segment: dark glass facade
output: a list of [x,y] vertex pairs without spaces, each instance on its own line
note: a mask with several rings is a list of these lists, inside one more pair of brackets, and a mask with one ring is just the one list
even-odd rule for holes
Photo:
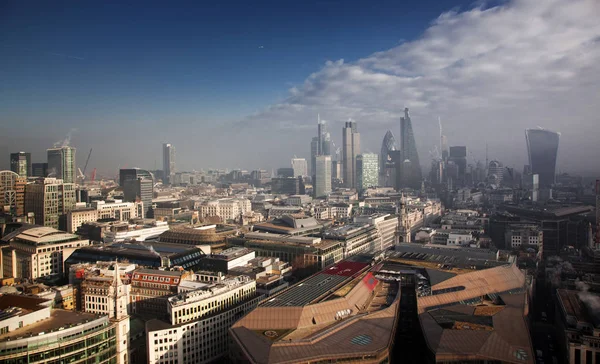
[[539,174],[539,184],[540,188],[549,188],[555,182],[557,155],[558,155],[559,137],[558,133],[542,129],[527,129],[525,134],[528,148],[529,162],[531,169],[531,174]]

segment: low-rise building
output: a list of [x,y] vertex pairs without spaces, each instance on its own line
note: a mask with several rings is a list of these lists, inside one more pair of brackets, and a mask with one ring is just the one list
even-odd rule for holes
[[168,298],[177,294],[179,283],[192,273],[185,271],[166,271],[154,269],[138,269],[132,274],[130,295],[131,301],[131,312],[142,316],[163,319],[168,319]]
[[286,200],[286,204],[292,206],[303,206],[311,202],[312,202],[312,197],[308,195],[290,195]]
[[106,231],[104,234],[104,241],[108,243],[129,241],[133,240],[138,241],[144,241],[148,239],[157,239],[163,232],[170,230],[167,222],[151,220],[152,221],[138,221],[134,220],[131,224],[127,223],[115,224],[110,227],[110,231]]
[[575,364],[594,363],[600,362],[600,319],[598,316],[598,309],[600,302],[600,296],[594,293],[581,291],[557,289],[557,307],[556,314],[557,318],[556,322],[559,329],[559,336],[564,344],[567,355],[567,362]]
[[256,253],[252,250],[240,247],[232,247],[215,254],[211,254],[204,257],[200,263],[200,269],[208,271],[221,272],[226,274],[231,269],[238,266],[242,266],[248,264],[248,262],[256,257]]
[[77,290],[74,286],[70,285],[64,285],[66,286],[50,287],[45,291],[35,294],[40,298],[53,300],[53,307],[58,309],[71,310],[75,310],[77,307]]
[[91,206],[98,211],[98,219],[114,219],[118,221],[129,221],[130,219],[141,218],[143,214],[143,204],[140,202],[124,202],[121,200],[115,200],[111,201],[93,201]]
[[51,308],[52,301],[34,297],[14,295],[0,295],[0,310],[4,313],[0,319],[0,362],[7,363],[52,363],[56,362],[75,363],[82,363],[91,358],[98,363],[113,363],[126,364],[127,355],[123,361],[117,344],[122,340],[119,336],[118,324],[110,320],[108,316],[101,316],[89,313],[67,311]]
[[79,208],[72,210],[67,213],[67,231],[71,233],[75,233],[82,224],[90,222],[94,222],[98,220],[98,211],[93,208]]
[[41,277],[52,275],[61,275],[63,272],[63,250],[70,248],[84,247],[90,245],[89,240],[82,240],[76,235],[57,230],[53,228],[28,225],[5,236],[1,239],[2,243],[9,245],[0,249],[0,263],[4,277],[12,277],[32,280]]
[[505,246],[517,249],[523,246],[527,246],[539,248],[543,243],[543,232],[541,228],[534,224],[510,224],[505,231]]
[[204,202],[196,202],[194,208],[199,211],[199,217],[201,218],[217,216],[224,222],[234,221],[239,220],[240,216],[244,213],[251,211],[252,207],[251,201],[245,198],[224,198],[226,199],[221,199]]
[[226,244],[225,241],[228,237],[234,236],[238,233],[238,229],[234,226],[230,225],[213,224],[196,227],[188,226],[178,226],[166,231],[159,236],[159,241],[162,243],[185,244],[192,245],[210,245],[212,250],[216,250],[224,248]]

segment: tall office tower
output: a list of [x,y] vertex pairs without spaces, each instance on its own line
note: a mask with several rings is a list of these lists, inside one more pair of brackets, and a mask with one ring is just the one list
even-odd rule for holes
[[393,162],[391,158],[390,152],[397,150],[396,141],[391,131],[388,130],[385,135],[382,144],[379,161],[379,185],[385,187],[392,187],[394,184],[394,166]]
[[442,134],[441,139],[441,148],[442,160],[446,161],[448,159],[449,155],[448,141],[446,136]]
[[550,188],[555,181],[557,156],[558,152],[559,141],[560,133],[555,132],[540,128],[538,129],[526,129],[525,133],[528,151],[529,161],[531,168],[531,173],[539,175],[540,188],[546,189]]
[[342,165],[341,161],[337,160],[332,160],[332,180],[339,179],[337,180],[342,180],[343,176],[342,175]]
[[63,180],[66,183],[76,183],[76,148],[68,146],[64,146],[60,147],[47,149],[48,167],[48,176]]
[[124,200],[127,202],[134,202],[137,200],[143,202],[143,211],[137,215],[139,216],[148,217],[152,217],[152,202],[153,194],[154,176],[149,171],[137,168],[131,169],[120,169],[119,175],[120,185],[123,189],[124,195]]
[[347,121],[342,131],[343,142],[342,163],[342,169],[344,186],[347,188],[356,188],[356,158],[360,153],[360,133],[357,132],[357,123],[353,121]]
[[356,167],[357,173],[357,191],[363,191],[370,187],[374,187],[378,186],[379,172],[379,156],[374,153],[363,153],[357,157]]
[[19,152],[17,153],[11,153],[10,158],[10,165],[11,171],[17,173],[21,177],[32,177],[31,153]]
[[489,162],[487,179],[489,184],[499,185],[502,183],[504,176],[504,168],[501,162],[494,160],[493,160]]
[[16,184],[20,177],[16,172],[10,171],[0,171],[0,210],[4,211],[8,211],[12,214],[16,212],[17,198]]
[[467,146],[451,146],[449,149],[448,161],[450,161],[457,165],[458,169],[458,177],[455,182],[455,186],[462,187],[465,183],[465,175],[467,172]]
[[[25,213],[34,212],[35,224],[60,229],[59,220],[75,207],[76,203],[76,193],[75,184],[71,183],[65,183],[63,180],[55,178],[45,178],[37,180],[35,183],[26,184],[25,188],[25,200],[24,207]],[[61,227],[66,231],[66,220],[64,220],[65,224]]]
[[299,176],[304,177],[308,176],[308,173],[307,162],[305,158],[293,158],[291,161],[291,165],[293,169],[294,173],[294,177],[298,177]]
[[315,182],[313,185],[314,192],[313,193],[316,198],[320,197],[324,197],[328,195],[332,190],[331,185],[331,169],[332,165],[331,160],[331,156],[316,156],[316,165]]
[[164,143],[163,146],[163,184],[172,184],[172,178],[176,171],[175,164],[175,149],[172,144]]
[[316,158],[319,154],[319,137],[313,137],[311,141],[311,164],[310,173],[313,179],[315,177],[316,165]]
[[422,178],[422,173],[417,151],[411,120],[409,113],[409,108],[404,109],[405,116],[400,119],[401,135],[401,145],[402,157],[405,161],[400,165],[400,170],[402,185],[401,187],[407,187],[415,189],[420,189]]

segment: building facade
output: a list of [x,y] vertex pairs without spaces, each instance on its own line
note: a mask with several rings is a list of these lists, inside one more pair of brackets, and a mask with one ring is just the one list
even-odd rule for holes
[[528,151],[529,163],[531,170],[531,174],[539,174],[539,180],[540,188],[550,188],[555,181],[556,171],[556,164],[557,160],[560,134],[559,133],[540,128],[538,129],[526,129],[525,133]]
[[35,224],[59,229],[59,218],[63,215],[65,215],[75,207],[76,203],[76,195],[75,184],[66,182],[60,179],[52,178],[43,178],[26,185],[25,192],[25,202],[24,207],[25,213],[35,213]]
[[200,218],[215,216],[220,217],[224,222],[233,221],[240,219],[241,215],[250,211],[252,211],[252,202],[245,198],[227,198],[205,202],[200,204],[196,204],[195,208],[199,211]]
[[154,183],[152,179],[140,177],[136,179],[126,179],[123,186],[124,200],[128,202],[138,202],[142,204],[143,216],[138,216],[144,218],[153,217],[152,203]]
[[305,158],[293,158],[291,161],[291,165],[293,169],[294,173],[293,177],[300,177],[298,176],[304,177],[308,176],[308,169],[307,162]]
[[363,153],[357,157],[356,167],[357,171],[357,190],[362,191],[370,187],[374,187],[378,186],[379,174],[379,155],[372,153]]
[[31,177],[32,175],[31,153],[21,152],[16,153],[11,153],[10,158],[10,167],[12,171],[16,173],[21,177]]
[[331,156],[324,155],[316,157],[316,178],[313,186],[314,192],[314,197],[324,197],[328,195],[332,190],[331,185]]
[[385,187],[393,187],[395,183],[395,171],[394,164],[392,160],[390,152],[397,150],[397,144],[392,132],[388,130],[385,135],[382,144],[379,160],[379,168],[380,176],[379,185]]
[[52,148],[47,150],[48,166],[48,175],[58,179],[62,179],[65,183],[76,183],[76,149],[69,146],[65,146],[57,148]]
[[342,153],[342,169],[344,186],[347,188],[356,188],[356,159],[360,152],[360,134],[357,130],[357,123],[353,121],[347,121],[342,131],[342,145],[343,149]]
[[419,189],[422,181],[422,173],[417,150],[411,119],[409,113],[409,108],[404,108],[404,117],[401,117],[400,122],[401,142],[400,149],[401,147],[402,163],[398,166],[396,164],[397,174],[399,169],[401,180],[401,187],[409,187],[415,189]]

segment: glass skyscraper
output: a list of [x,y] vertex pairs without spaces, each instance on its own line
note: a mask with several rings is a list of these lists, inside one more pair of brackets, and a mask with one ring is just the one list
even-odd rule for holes
[[48,166],[48,173],[50,177],[54,177],[63,180],[64,183],[76,183],[76,164],[75,162],[76,148],[68,146],[64,146],[56,148],[51,148],[47,150]]
[[559,133],[540,128],[538,129],[526,129],[525,133],[528,151],[529,161],[531,169],[531,174],[539,174],[539,184],[540,188],[550,188],[555,181],[556,169],[559,141]]
[[342,136],[343,140],[342,170],[344,186],[347,188],[356,188],[356,158],[360,153],[360,135],[357,130],[357,122],[350,121],[345,123]]
[[411,119],[409,113],[409,109],[405,107],[404,112],[405,116],[400,118],[401,138],[401,149],[403,162],[400,166],[400,176],[401,184],[400,188],[407,187],[418,189],[420,188],[422,179],[422,173],[413,132]]
[[31,153],[19,152],[17,153],[11,153],[10,158],[10,165],[11,171],[17,173],[21,177],[32,177]]
[[362,191],[370,187],[378,186],[379,170],[379,156],[374,153],[365,153],[358,156],[356,164],[357,174],[357,190]]
[[175,173],[175,149],[172,144],[164,143],[163,146],[163,183],[168,184],[172,183],[172,177]]
[[392,187],[394,183],[393,163],[390,152],[397,150],[396,140],[395,139],[392,132],[388,130],[385,135],[382,144],[379,160],[379,168],[380,178],[379,185],[385,187]]
[[313,193],[315,198],[326,197],[330,193],[332,189],[331,184],[331,169],[332,165],[331,160],[331,156],[316,156],[316,162],[315,181],[313,185]]

